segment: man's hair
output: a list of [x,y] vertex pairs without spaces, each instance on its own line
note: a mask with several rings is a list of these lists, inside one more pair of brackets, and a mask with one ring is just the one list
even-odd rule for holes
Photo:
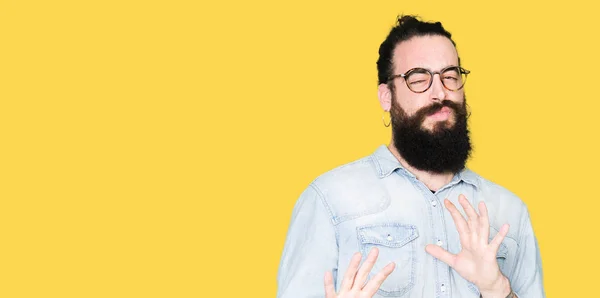
[[437,35],[447,37],[456,48],[456,43],[452,40],[450,32],[444,29],[440,22],[426,22],[419,20],[417,16],[407,15],[402,16],[398,16],[397,23],[390,31],[388,35],[379,47],[379,57],[377,61],[378,77],[379,84],[387,83],[388,79],[393,75],[393,53],[396,46],[400,43],[408,40],[414,37],[425,36],[433,36]]

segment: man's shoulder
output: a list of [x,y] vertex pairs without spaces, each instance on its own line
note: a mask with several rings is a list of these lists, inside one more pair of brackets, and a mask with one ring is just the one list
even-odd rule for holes
[[516,194],[506,187],[481,176],[471,171],[467,176],[476,181],[478,196],[478,200],[485,202],[491,215],[498,221],[498,226],[509,221],[514,224],[529,212],[524,201]]
[[331,184],[346,184],[348,180],[359,179],[377,178],[377,173],[373,161],[373,155],[369,155],[348,162],[344,164],[335,167],[321,174],[314,179],[313,184],[320,186],[328,186]]
[[481,192],[486,195],[506,201],[512,205],[524,205],[524,204],[520,197],[506,187],[495,182],[476,173],[472,171],[471,172],[473,175],[474,179],[476,179]]
[[336,167],[320,175],[312,181],[311,186],[318,191],[322,198],[323,202],[331,213],[332,217],[334,223],[338,223],[368,214],[379,212],[386,208],[389,204],[389,196],[381,186],[381,182],[376,167],[373,160],[374,156],[370,155],[357,159]]

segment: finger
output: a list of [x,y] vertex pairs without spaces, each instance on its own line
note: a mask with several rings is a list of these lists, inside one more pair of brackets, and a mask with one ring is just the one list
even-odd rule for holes
[[345,273],[340,289],[340,292],[345,292],[349,291],[352,287],[353,286],[355,277],[359,267],[362,256],[361,254],[357,252],[353,256],[350,263],[348,268]]
[[509,227],[509,225],[508,224],[504,224],[500,229],[499,233],[494,237],[490,243],[490,245],[495,253],[497,253],[498,249],[501,244],[501,243],[508,233]]
[[444,249],[436,245],[428,244],[425,249],[429,254],[445,263],[451,267],[454,268],[454,264],[455,262],[456,256],[450,253]]
[[379,250],[375,247],[371,249],[369,254],[364,262],[361,266],[356,275],[354,282],[354,284],[352,288],[357,289],[362,289],[368,276],[374,265],[378,256]]
[[395,263],[392,262],[386,266],[371,279],[363,289],[363,292],[368,295],[365,296],[370,297],[372,297],[377,291],[382,284],[388,276],[392,273],[395,268]]
[[444,203],[450,214],[457,228],[462,246],[468,246],[469,242],[469,237],[470,233],[469,228],[466,221],[462,215],[458,210],[454,204],[445,198]]
[[481,201],[478,206],[480,217],[480,223],[479,228],[480,226],[480,230],[479,234],[481,235],[481,239],[482,239],[487,243],[489,240],[489,217],[486,205],[483,201]]
[[334,286],[332,273],[329,271],[327,271],[325,275],[324,282],[326,298],[335,298],[336,296]]
[[[479,217],[475,210],[464,195],[460,193],[459,198],[459,202],[463,208],[469,219],[469,225],[472,229],[478,225]],[[474,229],[471,231],[476,232]]]

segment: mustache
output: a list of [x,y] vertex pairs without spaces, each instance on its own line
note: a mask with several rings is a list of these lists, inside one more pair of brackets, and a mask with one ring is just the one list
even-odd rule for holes
[[429,116],[434,114],[440,111],[442,108],[447,107],[453,110],[456,114],[460,113],[462,106],[459,104],[453,101],[449,100],[444,100],[441,102],[436,102],[426,107],[422,108],[416,113],[420,116]]
[[418,109],[414,114],[409,116],[394,100],[392,104],[391,112],[392,124],[405,123],[400,126],[406,127],[409,126],[418,127],[424,122],[426,118],[438,112],[445,107],[451,109],[455,118],[459,122],[465,121],[470,117],[470,113],[467,109],[467,105],[465,101],[458,103],[447,99],[435,102],[425,107]]

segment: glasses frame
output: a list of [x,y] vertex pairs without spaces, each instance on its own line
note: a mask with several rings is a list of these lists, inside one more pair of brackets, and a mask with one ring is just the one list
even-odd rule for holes
[[[391,76],[388,80],[388,83],[393,80],[397,78],[403,78],[406,84],[407,88],[411,91],[415,93],[423,93],[430,89],[432,85],[434,78],[435,74],[439,74],[439,78],[444,88],[450,91],[457,91],[463,88],[466,82],[468,74],[470,73],[470,71],[460,66],[451,65],[442,69],[439,71],[435,72],[428,69],[419,67],[410,69],[404,73]],[[426,72],[430,74],[431,78],[429,81],[429,85],[422,91],[414,91],[409,85],[406,79],[410,74],[417,70],[421,70]],[[461,73],[465,75],[465,79],[460,87],[455,89],[448,88],[444,83],[443,79],[441,78],[441,74],[452,68],[457,68]]]

